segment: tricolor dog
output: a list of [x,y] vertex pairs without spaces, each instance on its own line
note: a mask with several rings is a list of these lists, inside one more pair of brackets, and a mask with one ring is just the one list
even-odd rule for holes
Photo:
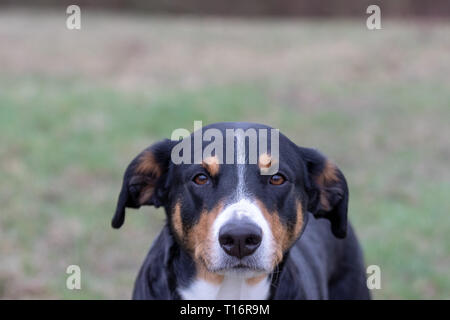
[[[261,152],[259,140],[257,161],[250,161],[249,153],[252,143],[247,131],[272,129],[259,123],[214,123],[199,130],[212,129],[226,137],[226,131],[240,129],[244,132],[244,149],[237,147],[237,139],[224,139],[210,156],[194,162],[195,147],[192,142],[190,150],[183,150],[183,158],[193,160],[174,164],[172,151],[182,141],[164,140],[147,148],[131,162],[126,170],[112,226],[119,229],[125,220],[125,209],[151,205],[164,207],[167,217],[165,225],[151,247],[135,282],[133,299],[369,299],[370,294],[366,285],[366,276],[362,253],[354,232],[347,221],[348,189],[344,175],[335,164],[316,150],[297,146],[280,132],[275,153],[273,141],[262,141],[267,148]],[[264,175],[264,170],[276,164],[277,172]],[[200,152],[208,148],[208,141],[201,141]],[[193,142],[195,132],[186,139]],[[256,139],[271,139],[257,134]]]

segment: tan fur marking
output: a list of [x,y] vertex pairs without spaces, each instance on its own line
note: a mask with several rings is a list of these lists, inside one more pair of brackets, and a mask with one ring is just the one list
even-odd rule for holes
[[258,167],[259,167],[262,174],[268,174],[268,173],[273,166],[277,163],[276,160],[277,159],[273,159],[270,154],[264,153],[260,155],[258,161]]
[[329,183],[332,182],[337,182],[338,180],[337,173],[337,169],[335,165],[331,161],[327,160],[323,171],[322,174],[324,181]]
[[140,204],[143,204],[149,200],[152,195],[154,191],[155,183],[154,179],[159,178],[161,174],[161,170],[153,155],[150,151],[144,151],[142,155],[139,157],[139,161],[137,166],[135,170],[135,174],[140,175],[148,175],[152,176],[152,179],[149,178],[148,185],[144,186],[140,194],[139,199]]
[[217,175],[219,171],[220,167],[219,163],[219,159],[215,156],[210,156],[212,157],[208,157],[203,160],[202,165],[209,173],[213,177]]
[[[337,169],[336,167],[331,161],[327,160],[325,164],[324,168],[321,174],[316,178],[316,182],[318,186],[322,189],[326,187],[326,186],[338,181],[339,180],[337,176]],[[321,191],[320,196],[320,201],[321,205],[324,210],[330,210],[331,208],[325,193]]]
[[174,209],[172,221],[173,221],[173,227],[175,232],[179,238],[180,239],[182,239],[183,235],[183,229],[181,215],[181,204],[178,202],[177,202]]
[[139,198],[139,202],[141,205],[145,203],[149,200],[152,195],[154,190],[154,186],[153,185],[149,185],[145,187],[144,187],[140,194]]
[[297,201],[297,218],[296,223],[294,228],[294,232],[292,236],[293,240],[292,238],[293,242],[298,236],[302,229],[303,225],[303,212],[302,205],[300,201]]
[[222,283],[224,279],[224,275],[219,274],[208,271],[203,263],[200,263],[196,264],[197,273],[197,277],[214,284],[218,285]]
[[285,248],[284,247],[287,241],[287,231],[285,227],[281,223],[277,212],[269,213],[269,212],[263,203],[257,200],[257,205],[261,210],[263,214],[271,229],[275,242],[276,247],[273,259],[273,266],[275,267],[282,260]]
[[264,153],[259,156],[258,165],[260,169],[265,169],[270,168],[272,160],[270,155],[266,153]]
[[187,246],[192,251],[196,265],[197,272],[197,276],[207,281],[217,284],[223,282],[223,276],[209,271],[208,269],[209,257],[209,252],[211,251],[211,247],[213,243],[213,239],[211,239],[212,233],[212,226],[217,216],[224,206],[221,202],[210,211],[203,211],[200,216],[198,223],[190,230],[187,239]]
[[261,210],[266,220],[267,220],[272,231],[275,242],[276,247],[273,262],[274,268],[282,260],[284,253],[293,243],[297,238],[303,226],[303,214],[301,202],[297,201],[297,217],[295,225],[292,232],[289,231],[287,227],[281,223],[278,212],[274,212],[270,213],[262,202],[257,201],[257,205]]
[[324,192],[321,192],[320,195],[320,202],[322,209],[326,211],[330,211],[331,209],[329,202]]
[[263,280],[267,278],[267,274],[263,274],[250,278],[246,279],[246,283],[249,285],[255,285],[262,281]]
[[136,168],[136,173],[139,174],[152,174],[156,176],[156,177],[160,177],[161,173],[161,169],[156,161],[152,152],[148,151],[144,151],[144,153],[140,156],[139,161],[139,163]]

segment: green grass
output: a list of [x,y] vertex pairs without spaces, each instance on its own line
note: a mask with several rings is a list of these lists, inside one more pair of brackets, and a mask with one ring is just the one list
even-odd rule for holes
[[[8,239],[6,247],[12,246],[10,253],[19,258],[21,269],[14,270],[16,281],[25,282],[36,278],[43,279],[37,290],[45,296],[68,298],[93,298],[126,297],[145,251],[163,221],[163,213],[129,214],[125,228],[119,232],[111,230],[109,226],[124,169],[129,160],[141,150],[158,139],[170,136],[172,128],[182,127],[192,129],[193,121],[200,119],[206,124],[216,121],[253,120],[255,112],[262,114],[268,110],[265,87],[246,84],[204,88],[192,91],[180,91],[150,97],[142,93],[121,93],[116,90],[70,81],[57,82],[50,79],[19,79],[12,83],[3,82],[0,103],[2,107],[2,138],[7,142],[1,149],[2,179],[1,189],[3,209],[1,219],[2,235]],[[419,109],[413,114],[395,114],[387,108],[379,108],[360,118],[358,122],[351,119],[351,113],[323,110],[306,115],[282,109],[278,109],[279,119],[261,119],[268,123],[272,120],[284,131],[290,132],[298,143],[311,140],[317,132],[323,138],[321,149],[338,160],[347,176],[351,187],[350,215],[363,242],[367,263],[380,265],[382,271],[383,289],[374,293],[377,298],[437,298],[448,297],[450,282],[448,275],[450,242],[448,219],[450,185],[441,179],[429,180],[426,174],[415,177],[414,173],[427,146],[402,145],[393,151],[384,150],[384,139],[395,138],[396,128],[388,125],[406,117],[412,122],[425,116]],[[65,289],[65,266],[78,263],[83,269],[83,290],[73,292]],[[358,136],[367,126],[363,121],[374,123],[380,146],[364,155],[358,142]],[[438,105],[432,112],[448,115],[448,109]],[[112,293],[104,288],[105,283],[114,288]],[[0,277],[0,282],[8,283],[9,279]]]
[[[191,69],[170,71],[158,86],[137,85],[130,89],[93,73],[88,76],[74,72],[68,75],[45,71],[21,72],[12,70],[0,76],[0,201],[2,205],[0,217],[0,298],[62,298],[66,299],[129,298],[135,277],[151,242],[165,221],[162,209],[145,208],[127,215],[127,222],[119,232],[111,229],[110,224],[125,167],[138,152],[160,139],[167,138],[176,127],[192,130],[194,120],[202,120],[204,125],[219,121],[246,121],[261,122],[277,127],[300,145],[317,147],[337,162],[347,178],[350,188],[350,218],[363,245],[367,264],[380,265],[382,275],[382,289],[373,292],[376,298],[450,298],[450,221],[449,146],[450,92],[447,64],[438,59],[444,45],[441,40],[448,27],[428,27],[428,47],[419,46],[424,30],[394,24],[382,33],[369,35],[354,22],[319,25],[314,22],[283,24],[258,22],[250,26],[243,24],[221,30],[212,19],[213,28],[205,34],[194,21],[178,22],[172,26],[160,18],[156,23],[169,39],[177,39],[188,53],[192,43],[209,48],[209,44],[223,45],[231,51],[236,46],[240,57],[252,54],[256,58],[245,60],[248,65],[237,68],[225,53],[222,57],[230,66],[220,66],[220,59],[216,60],[218,70],[212,76],[205,66],[195,66],[203,80],[194,85],[185,85]],[[66,266],[76,264],[82,268],[82,291],[70,291],[65,288]],[[266,54],[288,58],[290,68],[273,61],[273,72],[264,73]],[[297,51],[303,59],[282,55],[303,41],[318,51]],[[257,39],[262,33],[277,46],[265,52],[266,44]],[[128,21],[137,38],[147,22],[140,21],[135,25]],[[379,45],[385,43],[392,50],[385,52]],[[185,38],[177,38],[180,30],[186,31]],[[405,57],[419,62],[407,65]],[[142,75],[136,70],[135,85]],[[210,58],[223,53],[214,51]],[[337,51],[329,50],[335,43]]]

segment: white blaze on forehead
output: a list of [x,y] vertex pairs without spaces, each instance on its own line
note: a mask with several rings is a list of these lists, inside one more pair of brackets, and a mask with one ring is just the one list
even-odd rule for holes
[[245,171],[244,173],[245,165],[237,165],[237,185],[235,194],[235,198],[236,202],[246,198],[246,190],[244,177]]
[[219,234],[222,227],[233,220],[240,220],[245,219],[257,225],[262,231],[262,237],[261,244],[252,256],[256,260],[259,267],[270,270],[272,266],[272,259],[275,248],[275,244],[272,231],[268,222],[260,209],[253,200],[247,190],[245,176],[247,165],[238,163],[245,163],[245,148],[240,148],[238,139],[237,155],[238,164],[236,166],[237,183],[235,192],[231,198],[232,202],[225,206],[218,215],[213,223],[212,232],[213,245],[211,249],[211,261],[214,266],[220,269],[228,256],[221,247],[219,243]]
[[245,139],[240,139],[238,138],[236,142],[237,142],[237,178],[238,180],[236,192],[236,201],[238,201],[245,198],[245,184],[244,180],[245,170]]

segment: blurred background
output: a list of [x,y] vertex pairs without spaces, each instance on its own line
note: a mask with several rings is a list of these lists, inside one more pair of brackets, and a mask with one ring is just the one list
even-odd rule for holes
[[[280,129],[299,145],[318,148],[335,161],[346,175],[350,189],[349,215],[363,245],[367,264],[381,266],[382,288],[371,292],[379,299],[450,299],[450,144],[450,1],[352,1],[274,0],[266,1],[172,0],[134,1],[130,0],[69,2],[52,0],[0,1],[0,299],[45,298],[84,299],[130,298],[134,280],[150,245],[164,222],[164,211],[147,207],[129,213],[126,223],[119,231],[111,229],[110,223],[126,166],[137,153],[156,141],[169,137],[175,128],[193,129],[193,120],[202,120],[204,124],[220,121],[248,121],[264,123]],[[66,267],[72,264],[80,265],[82,273],[82,290],[66,290]],[[70,3],[81,6],[81,30],[68,30],[66,8]],[[366,9],[372,3],[381,7],[381,30],[368,30]]]

